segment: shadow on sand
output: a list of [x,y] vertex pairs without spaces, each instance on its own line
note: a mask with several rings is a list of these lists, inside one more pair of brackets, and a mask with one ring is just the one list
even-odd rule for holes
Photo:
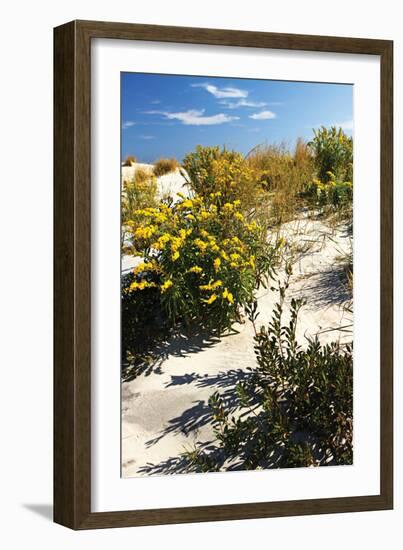
[[163,364],[170,356],[179,357],[185,357],[213,347],[219,343],[221,339],[236,333],[233,329],[227,333],[219,336],[205,330],[198,330],[194,329],[187,332],[179,332],[173,335],[165,341],[159,342],[150,350],[142,356],[142,360],[131,367],[129,363],[123,366],[122,382],[128,382],[140,375],[148,376],[152,373],[157,374],[162,374],[161,368]]
[[[252,373],[238,369],[226,370],[214,375],[201,375],[195,372],[181,376],[171,376],[170,382],[166,384],[166,388],[177,386],[192,384],[197,388],[205,388],[210,387],[221,390],[220,395],[224,402],[226,411],[231,414],[239,404],[237,394],[234,388],[238,383],[246,380]],[[203,400],[198,400],[193,402],[192,406],[176,417],[169,420],[167,425],[158,436],[146,442],[146,447],[151,447],[156,444],[167,435],[175,433],[182,433],[187,436],[194,431],[196,435],[198,430],[207,424],[211,424],[213,419],[211,409],[208,403]],[[149,463],[139,468],[139,475],[156,475],[189,472],[189,463],[185,455],[175,456],[156,464]],[[206,451],[211,451],[215,448],[211,440],[202,444],[200,448]]]
[[345,271],[343,266],[336,266],[332,269],[323,271],[314,274],[306,280],[306,284],[301,288],[296,291],[289,293],[295,297],[303,297],[306,301],[306,307],[313,309],[322,309],[330,306],[337,305],[343,306],[343,304],[352,300],[352,292],[345,280]]

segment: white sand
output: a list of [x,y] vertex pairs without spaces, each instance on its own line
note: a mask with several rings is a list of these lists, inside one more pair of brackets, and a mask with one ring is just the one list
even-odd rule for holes
[[[185,447],[191,448],[195,441],[207,442],[214,438],[209,418],[208,398],[216,390],[231,395],[233,387],[245,374],[246,367],[255,365],[253,346],[253,328],[250,321],[235,326],[239,333],[208,341],[196,336],[191,342],[185,338],[177,338],[167,343],[158,366],[150,373],[144,373],[132,381],[123,383],[122,390],[122,471],[124,477],[181,472],[181,461],[178,457]],[[304,220],[283,225],[282,231],[299,248],[288,294],[288,301],[293,297],[304,297],[308,302],[301,312],[297,337],[303,342],[305,334],[311,336],[318,332],[322,342],[340,339],[352,340],[352,313],[345,310],[351,297],[340,280],[341,268],[338,258],[342,252],[347,252],[351,246],[350,239],[346,232],[341,230],[334,231],[318,221]],[[275,293],[262,289],[258,296],[259,312],[258,325],[265,324],[270,320],[273,306],[278,297]]]
[[[158,193],[159,198],[165,198],[168,194],[175,200],[179,199],[177,193],[181,193],[188,197],[189,193],[189,186],[186,185],[187,180],[182,174],[178,167],[176,170],[162,176],[157,177]],[[135,172],[140,169],[150,173],[151,175],[153,168],[153,164],[133,163],[130,167],[122,166],[121,176],[122,182],[126,180],[127,181],[133,179]],[[186,171],[182,168],[183,173],[186,175]]]

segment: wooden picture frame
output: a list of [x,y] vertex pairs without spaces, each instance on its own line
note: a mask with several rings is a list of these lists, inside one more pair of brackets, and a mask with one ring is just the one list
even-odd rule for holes
[[[55,28],[54,33],[54,330],[54,521],[73,529],[103,528],[316,514],[392,509],[393,505],[393,379],[392,375],[393,337],[393,251],[392,231],[393,191],[393,42],[384,40],[284,34],[85,21],[74,21]],[[91,248],[90,231],[91,209],[90,180],[90,84],[91,80],[90,45],[93,38],[105,38],[198,44],[362,54],[380,56],[381,70],[381,278],[381,395],[380,494],[365,496],[304,500],[127,511],[91,512],[91,396],[90,387],[91,327],[90,256]]]

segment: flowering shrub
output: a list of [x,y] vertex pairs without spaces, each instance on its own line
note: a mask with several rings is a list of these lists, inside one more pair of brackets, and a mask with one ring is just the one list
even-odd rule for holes
[[172,322],[182,321],[188,324],[196,322],[219,331],[229,327],[234,320],[239,317],[239,308],[251,301],[255,289],[260,284],[264,285],[272,274],[276,247],[268,245],[266,232],[254,222],[249,222],[242,213],[240,201],[226,202],[220,191],[205,197],[197,196],[190,200],[182,196],[176,204],[159,203],[156,207],[137,209],[132,220],[128,221],[130,252],[144,259],[133,271],[134,279],[124,292],[138,293],[151,288],[158,289],[162,305]]
[[242,212],[249,211],[260,203],[264,196],[262,187],[256,183],[256,179],[253,171],[241,153],[216,146],[212,147],[205,147],[198,145],[195,152],[190,153],[184,158],[183,165],[190,178],[190,185],[195,193],[204,197],[209,197],[211,193],[221,193],[221,197],[224,202],[241,201]]

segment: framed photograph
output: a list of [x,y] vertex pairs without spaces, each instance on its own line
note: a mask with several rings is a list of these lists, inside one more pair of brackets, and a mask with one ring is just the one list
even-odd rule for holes
[[54,521],[73,529],[83,529],[391,509],[393,505],[392,268],[393,42],[380,40],[81,21],[74,21],[54,29],[54,243]]

